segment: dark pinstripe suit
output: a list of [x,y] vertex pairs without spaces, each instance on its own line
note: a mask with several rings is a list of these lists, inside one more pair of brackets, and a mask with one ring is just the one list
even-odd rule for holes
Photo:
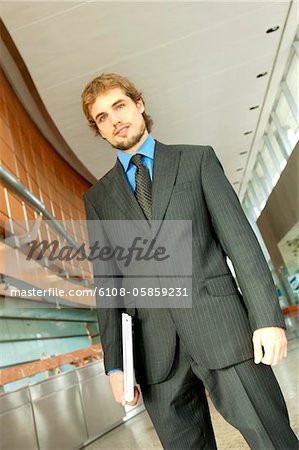
[[[137,381],[141,384],[144,399],[165,448],[213,448],[212,438],[201,441],[196,439],[174,438],[174,431],[167,432],[159,430],[159,423],[165,428],[158,411],[157,401],[153,401],[155,388],[160,390],[160,403],[168,409],[169,405],[161,393],[161,386],[165,386],[183,370],[185,379],[190,370],[204,381],[211,380],[210,374],[251,359],[253,355],[252,342],[252,330],[268,326],[286,326],[278,304],[271,275],[256,238],[245,216],[235,193],[225,176],[220,163],[211,147],[179,145],[166,145],[156,142],[153,176],[153,191],[152,218],[159,220],[192,220],[193,237],[192,250],[193,277],[192,282],[193,309],[139,309],[135,312],[135,342],[136,350],[135,361]],[[84,195],[87,219],[116,220],[145,219],[127,181],[121,165],[118,161],[113,168]],[[99,314],[100,333],[105,355],[105,371],[122,366],[121,345],[120,311],[115,309],[101,310]],[[226,254],[232,260],[243,296],[240,295],[226,262]],[[187,365],[181,365],[174,376],[175,360],[183,353]],[[209,427],[207,414],[203,413],[206,422],[205,429]],[[210,387],[206,381],[207,388],[214,391],[214,384]],[[161,419],[155,423],[154,414]],[[204,398],[202,386],[200,395]],[[100,283],[105,286],[104,278]],[[193,435],[189,429],[188,436]]]

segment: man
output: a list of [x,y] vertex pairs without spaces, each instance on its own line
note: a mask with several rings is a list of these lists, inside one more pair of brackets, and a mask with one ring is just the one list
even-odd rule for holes
[[[150,134],[152,121],[146,113],[142,95],[128,79],[115,74],[103,74],[87,84],[82,95],[83,109],[89,123],[98,136],[108,141],[117,150],[117,161],[114,167],[84,195],[87,220],[193,220],[192,259],[193,263],[192,308],[142,308],[130,311],[134,315],[136,352],[135,356],[136,378],[140,385],[145,405],[164,448],[171,449],[215,449],[216,445],[205,394],[206,387],[216,407],[226,420],[239,429],[252,449],[297,449],[297,440],[289,425],[288,415],[283,398],[270,366],[278,364],[287,355],[287,344],[284,321],[278,304],[270,272],[253,232],[212,148],[208,146],[166,145],[154,140]],[[106,369],[116,401],[124,403],[121,345],[121,309],[99,309],[99,322]],[[226,255],[230,258],[234,266],[242,294],[238,290],[227,264]],[[137,403],[139,395],[138,388],[132,405]]]

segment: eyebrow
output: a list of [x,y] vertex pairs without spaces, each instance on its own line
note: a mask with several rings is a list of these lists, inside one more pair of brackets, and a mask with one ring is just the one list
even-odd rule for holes
[[[126,100],[124,99],[120,99],[118,100],[112,104],[112,108],[116,106],[118,103],[123,102]],[[97,121],[97,120],[101,115],[105,114],[105,112],[101,112],[97,114],[95,118],[95,121]]]

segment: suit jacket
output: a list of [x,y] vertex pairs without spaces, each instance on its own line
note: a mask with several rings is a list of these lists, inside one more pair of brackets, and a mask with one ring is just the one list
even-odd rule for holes
[[[136,378],[138,382],[151,384],[163,381],[169,373],[173,363],[177,335],[182,339],[191,357],[209,369],[219,369],[253,357],[252,333],[255,329],[270,326],[286,326],[279,306],[271,274],[255,235],[212,147],[208,146],[176,145],[165,145],[156,141],[153,173],[152,196],[152,218],[159,220],[192,220],[192,308],[164,308],[154,309],[140,308],[128,311],[134,315]],[[121,164],[118,160],[114,167],[84,195],[87,220],[144,220],[144,215],[128,183]],[[99,308],[98,312],[101,340],[103,347],[106,372],[122,365],[121,330],[121,308]],[[226,255],[230,258],[234,266],[241,294],[227,264]],[[96,281],[102,286],[108,281],[104,279]]]

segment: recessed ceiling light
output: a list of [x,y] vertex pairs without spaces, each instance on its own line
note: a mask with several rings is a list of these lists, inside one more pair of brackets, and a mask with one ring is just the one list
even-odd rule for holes
[[244,151],[240,152],[240,155],[243,155],[248,153],[248,151]]
[[235,170],[238,172],[244,170],[242,169],[244,168],[239,168]]
[[267,72],[263,72],[265,73],[261,73],[257,75],[257,78],[260,78],[265,76],[269,73]]
[[280,27],[279,26],[275,26],[270,28],[266,31],[267,34],[277,31]]
[[253,106],[248,109],[250,110],[254,110],[259,108],[259,105],[255,105],[257,106]]
[[252,129],[251,131],[248,131],[244,133],[244,135],[248,135],[253,133]]

